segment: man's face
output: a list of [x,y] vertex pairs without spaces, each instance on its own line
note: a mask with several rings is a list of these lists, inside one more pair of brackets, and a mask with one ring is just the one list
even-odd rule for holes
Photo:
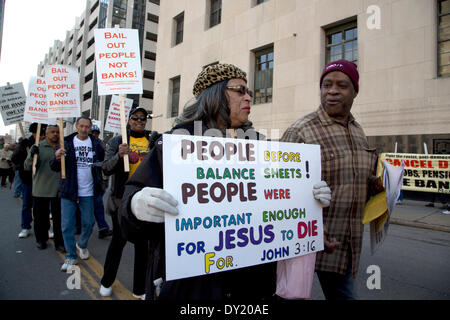
[[139,110],[131,115],[128,121],[131,130],[135,132],[141,133],[144,132],[147,121],[147,117],[145,113],[144,112]]
[[59,128],[57,127],[52,126],[47,128],[46,135],[47,142],[51,143],[52,144],[58,143],[59,139]]
[[95,138],[99,138],[100,132],[96,131],[92,131],[91,133]]
[[78,137],[79,139],[84,140],[88,138],[88,135],[90,131],[91,125],[91,121],[87,119],[82,119],[84,118],[80,119],[76,125],[76,128],[78,133]]
[[321,103],[325,110],[329,116],[338,120],[347,121],[353,102],[353,101],[357,94],[349,77],[345,73],[338,71],[332,71],[323,78],[321,89]]

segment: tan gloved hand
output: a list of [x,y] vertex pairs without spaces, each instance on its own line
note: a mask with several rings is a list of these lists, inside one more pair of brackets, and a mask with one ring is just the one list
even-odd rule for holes
[[331,189],[330,189],[325,181],[320,181],[313,186],[313,195],[315,199],[319,201],[322,208],[324,207],[328,207],[330,205],[331,197]]
[[164,214],[168,213],[172,215],[178,215],[178,210],[176,207],[178,203],[171,194],[170,194],[163,189],[150,187],[145,187],[133,196],[131,202],[131,210],[138,220],[157,223],[164,223]]

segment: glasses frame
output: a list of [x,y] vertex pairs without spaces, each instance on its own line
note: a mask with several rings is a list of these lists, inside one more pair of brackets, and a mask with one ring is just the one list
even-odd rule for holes
[[130,119],[134,121],[136,121],[140,120],[144,122],[147,121],[148,117],[148,116],[139,117],[137,116],[131,116]]
[[228,86],[226,87],[227,89],[241,94],[242,95],[248,94],[252,99],[254,95],[254,94],[252,90],[250,90],[247,86],[239,85],[235,85],[231,86]]

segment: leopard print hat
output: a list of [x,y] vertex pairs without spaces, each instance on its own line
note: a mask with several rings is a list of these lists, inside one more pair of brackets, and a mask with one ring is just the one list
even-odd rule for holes
[[206,67],[198,76],[194,84],[193,89],[193,93],[196,98],[203,90],[216,83],[225,80],[234,79],[236,78],[245,80],[247,83],[246,73],[239,68],[231,64],[222,64],[216,64]]

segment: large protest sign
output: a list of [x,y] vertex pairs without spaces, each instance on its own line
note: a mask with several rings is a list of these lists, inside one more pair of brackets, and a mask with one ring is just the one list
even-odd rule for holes
[[294,257],[323,250],[323,233],[322,210],[312,194],[313,185],[321,180],[320,146],[314,145],[179,135],[163,135],[163,147],[164,189],[173,195],[178,202],[179,216],[165,215],[166,255],[166,279],[170,280],[225,271]]
[[17,83],[1,87],[0,88],[0,105],[1,113],[5,127],[6,126],[17,123],[21,123],[23,120],[24,111],[26,102],[26,97],[24,88],[22,83]]
[[[119,133],[121,132],[120,111],[120,103],[118,95],[113,95],[111,101],[106,121],[104,130],[110,132]],[[131,108],[133,103],[133,99],[124,98],[125,116],[127,119]]]
[[79,117],[81,114],[81,106],[79,86],[79,74],[77,68],[75,67],[64,65],[51,65],[45,67],[45,81],[47,85],[47,101],[48,117],[51,118]]
[[130,94],[128,93],[142,94],[142,77],[138,30],[134,29],[115,29],[108,28],[104,29],[94,29],[95,45],[95,50],[98,90],[98,95],[119,94]]
[[48,124],[56,124],[56,118],[48,118],[47,104],[46,87],[46,83],[44,77],[31,77],[29,82],[27,99],[26,100],[26,105],[23,120],[27,122],[34,122]]
[[408,190],[426,192],[444,193],[449,194],[450,192],[450,155],[428,154],[416,154],[394,153],[382,153],[380,157],[388,163],[394,166],[399,167],[402,161],[405,163],[403,182],[402,190]]

